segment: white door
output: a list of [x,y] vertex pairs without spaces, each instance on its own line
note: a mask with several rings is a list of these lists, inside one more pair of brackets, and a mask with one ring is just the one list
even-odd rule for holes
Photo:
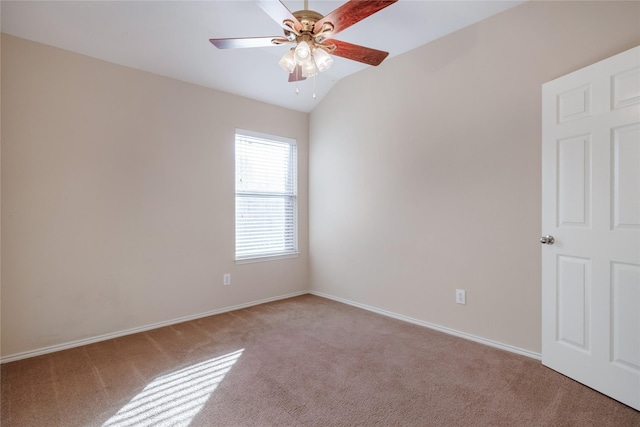
[[543,85],[542,132],[542,362],[541,363],[640,411],[640,46]]

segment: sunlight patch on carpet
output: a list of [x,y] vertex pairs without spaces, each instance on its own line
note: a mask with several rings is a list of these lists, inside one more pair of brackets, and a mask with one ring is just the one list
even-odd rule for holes
[[192,420],[200,411],[213,392],[241,355],[243,350],[234,352],[190,366],[156,378],[102,426],[107,427],[184,426],[188,426]]

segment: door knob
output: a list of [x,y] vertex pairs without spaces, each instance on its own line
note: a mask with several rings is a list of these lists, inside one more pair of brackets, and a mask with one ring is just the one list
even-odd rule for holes
[[542,244],[546,244],[550,245],[554,244],[555,240],[553,236],[549,235],[545,235],[547,236],[543,236],[539,239]]

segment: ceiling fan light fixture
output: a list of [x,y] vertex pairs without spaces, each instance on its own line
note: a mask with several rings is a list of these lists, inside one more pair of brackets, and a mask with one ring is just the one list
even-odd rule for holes
[[296,62],[295,58],[294,49],[292,48],[283,55],[279,62],[279,64],[281,68],[289,73],[293,72],[296,66]]
[[283,0],[254,0],[267,14],[283,28],[285,36],[226,38],[208,39],[212,44],[220,49],[275,46],[291,43],[293,47],[279,59],[279,66],[289,73],[288,82],[297,82],[316,75],[330,68],[334,61],[333,55],[374,66],[379,65],[390,53],[336,40],[334,36],[371,15],[398,1],[399,0],[348,0],[341,6],[326,15],[308,9],[308,0],[304,0],[304,9],[293,12],[285,5]]
[[296,46],[294,54],[295,59],[298,64],[302,65],[310,61],[311,57],[311,50],[309,45],[306,41],[302,41]]
[[322,48],[315,48],[313,53],[313,57],[316,65],[319,71],[321,72],[325,71],[330,68],[334,61],[332,57]]

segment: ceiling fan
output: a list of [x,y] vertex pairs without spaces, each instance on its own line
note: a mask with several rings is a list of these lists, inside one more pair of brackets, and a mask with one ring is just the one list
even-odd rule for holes
[[399,0],[350,0],[325,16],[317,12],[308,9],[308,0],[304,1],[304,10],[292,12],[279,0],[255,0],[262,9],[284,29],[284,36],[251,37],[245,38],[222,38],[210,39],[210,43],[221,49],[276,46],[291,43],[295,45],[279,60],[279,65],[289,73],[289,81],[294,82],[303,80],[329,68],[333,62],[330,54],[371,65],[377,66],[388,56],[388,52],[378,50],[333,39],[335,35],[356,23],[394,3]]

